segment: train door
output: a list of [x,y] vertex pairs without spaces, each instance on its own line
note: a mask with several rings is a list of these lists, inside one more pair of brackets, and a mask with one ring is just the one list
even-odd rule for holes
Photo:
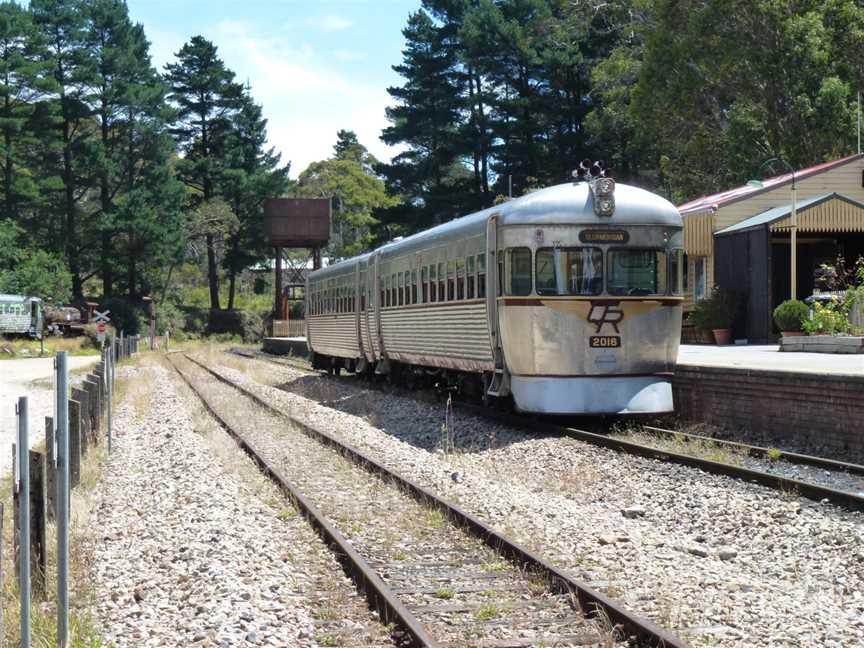
[[379,266],[380,253],[376,252],[369,257],[367,273],[368,291],[368,307],[366,313],[366,324],[368,349],[370,353],[370,362],[381,358],[381,349],[379,343],[380,311]]
[[354,284],[354,295],[355,297],[353,306],[355,322],[355,333],[358,345],[359,356],[361,360],[365,359],[364,343],[361,325],[361,321],[362,311],[365,305],[365,287],[363,279],[365,279],[365,270],[361,269],[361,263],[355,263]]
[[506,396],[510,393],[509,386],[510,381],[500,337],[500,319],[498,298],[501,293],[501,285],[502,277],[499,268],[499,258],[497,243],[498,235],[498,213],[493,213],[488,217],[486,229],[486,251],[487,285],[486,292],[487,322],[494,365],[494,372],[487,378],[487,393],[491,396]]

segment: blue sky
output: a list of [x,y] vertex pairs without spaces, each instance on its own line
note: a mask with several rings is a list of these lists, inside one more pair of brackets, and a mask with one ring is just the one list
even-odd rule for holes
[[160,72],[189,38],[199,33],[216,44],[221,57],[241,82],[251,82],[252,93],[268,120],[269,141],[283,155],[283,161],[291,160],[291,177],[296,177],[310,162],[330,156],[338,128],[354,130],[362,143],[381,159],[388,159],[396,152],[378,140],[382,129],[387,123],[384,110],[391,102],[385,88],[402,83],[391,67],[400,62],[404,40],[401,32],[410,13],[418,8],[421,0],[335,1],[308,2],[277,0],[127,0],[132,19],[143,24],[151,45],[152,60]]

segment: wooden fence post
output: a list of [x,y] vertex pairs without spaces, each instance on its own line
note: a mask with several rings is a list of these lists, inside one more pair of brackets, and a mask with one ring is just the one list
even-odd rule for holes
[[31,547],[30,558],[31,579],[34,593],[44,597],[46,591],[46,584],[45,579],[47,563],[45,505],[45,481],[43,476],[45,468],[45,455],[40,452],[29,450],[30,472],[30,543]]
[[[86,454],[89,443],[90,435],[89,392],[83,389],[72,388],[71,392],[73,400],[79,402],[79,427],[82,453]],[[70,428],[72,424],[70,420]]]
[[80,481],[80,470],[82,451],[82,441],[80,431],[80,404],[74,400],[69,400],[69,456],[70,488],[74,488]]
[[45,485],[46,487],[45,510],[46,521],[54,520],[56,516],[56,477],[54,451],[55,449],[53,422],[52,417],[45,417],[45,434],[46,456],[46,474]]

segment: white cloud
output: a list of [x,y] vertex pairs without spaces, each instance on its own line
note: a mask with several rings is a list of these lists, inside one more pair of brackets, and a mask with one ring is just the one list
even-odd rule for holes
[[340,31],[346,29],[353,24],[346,19],[333,13],[329,13],[307,18],[305,23],[323,32],[328,33],[336,31]]
[[[310,163],[331,156],[338,129],[355,130],[360,141],[380,160],[386,161],[401,151],[403,147],[389,147],[379,140],[381,132],[388,124],[384,109],[393,102],[381,82],[349,75],[334,64],[359,60],[365,57],[363,53],[345,49],[322,53],[304,41],[293,41],[281,35],[269,36],[247,21],[226,20],[201,30],[202,35],[215,43],[225,64],[234,71],[239,82],[249,81],[254,99],[263,107],[264,116],[268,119],[268,143],[282,153],[282,163],[291,161],[291,176],[296,178]],[[148,28],[154,65],[161,71],[191,36]]]

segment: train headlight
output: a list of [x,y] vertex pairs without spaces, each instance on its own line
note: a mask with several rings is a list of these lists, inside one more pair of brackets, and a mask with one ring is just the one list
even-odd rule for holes
[[594,210],[597,215],[603,217],[612,217],[615,207],[615,201],[614,197],[615,183],[612,178],[602,177],[593,181],[590,185],[594,199]]

